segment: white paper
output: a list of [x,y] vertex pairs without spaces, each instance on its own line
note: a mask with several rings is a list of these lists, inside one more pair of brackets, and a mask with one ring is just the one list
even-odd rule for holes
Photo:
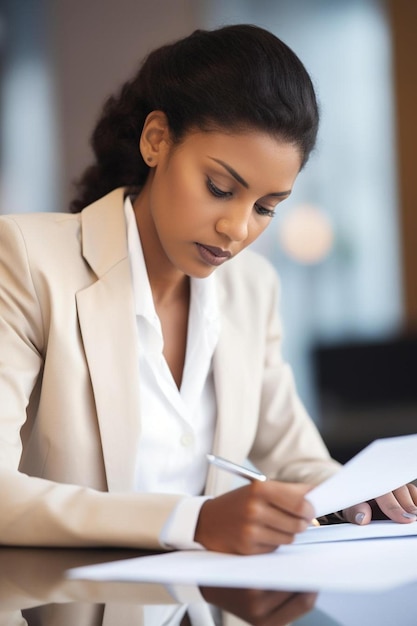
[[322,516],[377,497],[389,492],[417,478],[417,435],[402,436],[376,440],[345,464],[339,472],[309,492],[307,496],[314,507],[316,517]]
[[319,591],[323,590],[364,592],[385,590],[417,580],[417,538],[399,537],[392,539],[376,539],[360,541],[345,541],[328,543],[282,546],[275,552],[267,555],[239,556],[201,551],[183,551],[148,557],[144,557],[74,569],[67,574],[72,578],[83,579],[148,582],[203,585],[301,591]]
[[387,520],[377,520],[365,525],[359,525],[347,523],[328,525],[317,527],[310,527],[302,533],[296,535],[293,545],[301,545],[311,543],[323,543],[339,541],[347,541],[406,536],[417,536],[417,522],[400,524]]

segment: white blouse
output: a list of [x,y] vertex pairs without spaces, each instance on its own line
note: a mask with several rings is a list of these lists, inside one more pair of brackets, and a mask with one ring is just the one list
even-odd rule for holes
[[216,415],[216,402],[212,366],[212,356],[219,337],[220,325],[216,291],[215,275],[202,279],[191,278],[191,295],[184,371],[180,390],[176,384],[163,354],[164,343],[160,321],[155,308],[131,200],[127,197],[125,201],[125,210],[129,253],[132,275],[138,334],[140,379],[138,383],[141,401],[141,433],[138,445],[136,471],[136,490],[143,492],[180,493],[186,495],[169,519],[163,531],[161,541],[171,547],[181,548],[198,547],[193,541],[194,532],[199,510],[205,498],[200,497],[204,490],[208,467],[206,455],[212,448]]

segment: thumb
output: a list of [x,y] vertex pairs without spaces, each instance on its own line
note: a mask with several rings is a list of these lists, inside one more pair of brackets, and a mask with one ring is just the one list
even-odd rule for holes
[[346,521],[356,524],[361,525],[367,524],[371,521],[372,517],[372,510],[370,506],[367,502],[363,502],[365,503],[358,504],[343,510],[343,516]]

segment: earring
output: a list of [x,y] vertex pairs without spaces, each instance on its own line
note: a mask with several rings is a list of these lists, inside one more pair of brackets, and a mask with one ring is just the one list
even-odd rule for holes
[[153,158],[152,156],[148,156],[146,159],[146,161],[148,164],[152,164],[153,162]]

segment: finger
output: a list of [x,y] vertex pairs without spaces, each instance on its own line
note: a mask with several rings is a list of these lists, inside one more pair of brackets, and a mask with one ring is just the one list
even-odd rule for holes
[[280,529],[276,529],[257,524],[245,525],[245,528],[240,531],[240,540],[237,552],[243,554],[254,554],[271,552],[275,550],[281,545],[286,545],[291,544],[294,540],[294,534],[285,532]]
[[[412,513],[402,506],[401,502],[409,507],[416,508],[411,497],[406,494],[408,488],[405,487],[379,497],[375,500],[381,511],[390,519],[398,523],[409,523],[417,521],[417,514]],[[397,498],[396,493],[400,497],[401,503]]]
[[417,487],[412,484],[408,484],[393,491],[394,496],[405,511],[411,514],[417,514]]
[[289,515],[306,521],[310,523],[315,516],[314,508],[310,502],[305,497],[306,493],[312,488],[303,484],[285,483],[274,481],[267,482],[254,484],[253,486],[256,491],[262,492],[271,506]]
[[251,485],[244,509],[243,517],[248,524],[275,531],[284,533],[292,536],[303,531],[308,527],[313,511],[311,504],[304,499],[304,491],[290,485],[277,482],[273,485],[268,487],[261,483]]
[[273,551],[281,545],[286,545],[291,544],[294,540],[295,534],[302,532],[307,528],[308,522],[299,518],[295,518],[276,510],[272,508],[263,511],[258,517],[254,516],[257,507],[252,506],[252,511],[250,516],[246,518],[244,525],[240,530],[241,546],[238,551],[247,554],[263,553]]
[[292,537],[296,534],[304,531],[310,525],[307,519],[290,514],[286,511],[259,499],[254,499],[250,504],[250,512],[248,512],[248,520],[265,528],[275,531],[279,531]]
[[372,517],[372,511],[370,505],[366,502],[347,508],[343,510],[342,514],[345,520],[352,523],[360,525],[366,525],[371,521]]

